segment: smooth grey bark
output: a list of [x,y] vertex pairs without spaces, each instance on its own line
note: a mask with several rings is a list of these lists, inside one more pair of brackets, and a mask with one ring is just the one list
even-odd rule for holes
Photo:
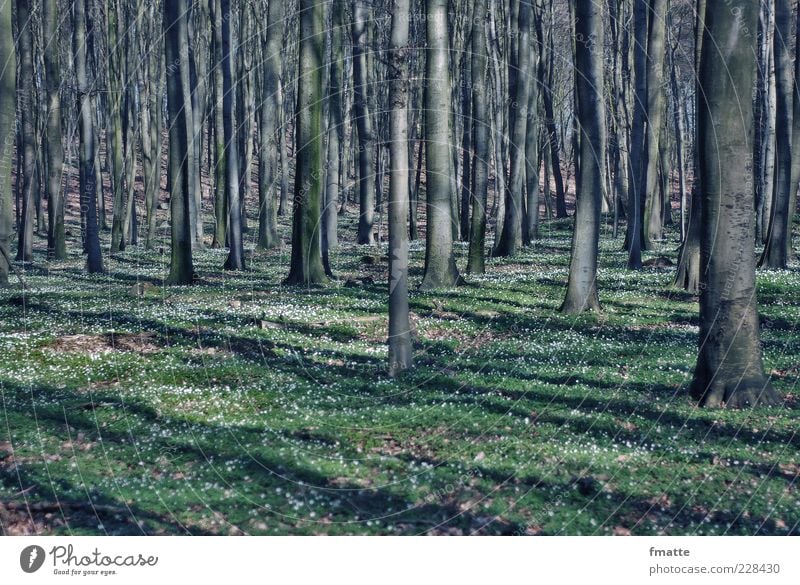
[[[693,182],[687,231],[681,247],[674,285],[693,294],[699,294],[701,257],[700,252],[700,242],[702,226],[702,202],[700,180],[699,141],[698,126],[695,122],[694,133],[694,145],[692,161],[693,169]],[[703,46],[705,15],[707,0],[698,0],[695,15],[695,47],[694,62],[696,86],[695,97],[695,112],[699,111],[702,104],[699,83],[700,62]]]
[[234,63],[233,53],[234,35],[231,19],[231,0],[221,0],[222,59],[221,66],[223,73],[223,117],[225,153],[225,196],[227,207],[228,228],[227,233],[229,253],[223,268],[230,270],[245,270],[242,234],[240,190],[239,163],[236,134],[237,118],[235,110]]
[[646,187],[643,180],[646,172],[646,164],[644,152],[646,145],[645,137],[647,93],[647,69],[648,9],[647,0],[634,0],[634,107],[631,131],[631,142],[627,215],[628,221],[627,225],[625,245],[629,253],[627,265],[629,269],[638,270],[642,268],[641,254],[642,248],[642,221],[643,217],[642,204]]
[[262,91],[260,106],[259,194],[258,248],[269,249],[279,244],[277,228],[277,194],[276,182],[278,163],[279,143],[281,139],[279,132],[279,116],[281,104],[279,98],[281,66],[281,48],[283,33],[284,6],[282,2],[269,1],[267,17],[267,26],[262,29],[262,57],[261,61]]
[[79,177],[81,207],[85,217],[85,250],[87,254],[87,272],[92,273],[102,273],[103,269],[97,214],[97,190],[95,160],[95,141],[94,124],[90,91],[93,84],[90,84],[87,71],[87,22],[92,16],[85,11],[85,0],[74,0],[73,37],[73,52],[75,64],[75,72],[80,110],[80,179]]
[[[786,232],[787,257],[789,261],[796,260],[796,255],[793,247],[792,234],[792,229],[794,217],[797,211],[797,195],[800,182],[800,57],[800,34],[795,34],[795,63],[793,91],[792,137],[792,166],[789,203]],[[796,7],[796,31],[800,30],[800,0]]]
[[367,24],[370,20],[370,12],[366,0],[354,0],[352,29],[353,43],[354,109],[358,134],[359,194],[359,203],[360,211],[358,229],[358,244],[371,244],[374,219],[375,197],[375,147],[370,108],[367,60]]
[[409,198],[409,180],[408,115],[409,85],[408,72],[410,0],[394,0],[390,45],[389,81],[390,85],[390,181],[388,211],[389,227],[389,326],[388,337],[389,359],[389,374],[394,377],[412,366],[412,345],[409,316],[408,285],[408,227],[407,222]]
[[427,53],[426,68],[425,109],[427,201],[427,220],[425,269],[421,288],[426,289],[448,288],[457,285],[460,280],[453,251],[453,231],[451,170],[452,158],[450,148],[451,92],[448,59],[448,38],[447,0],[426,0],[427,15],[426,26]]
[[106,116],[107,126],[106,142],[108,147],[108,166],[110,171],[112,198],[112,218],[111,251],[113,253],[124,250],[127,243],[123,235],[126,210],[128,205],[127,192],[124,187],[125,177],[125,165],[124,148],[127,138],[123,132],[123,110],[125,103],[123,96],[127,83],[124,63],[125,49],[120,33],[124,34],[122,8],[119,0],[110,0],[106,6],[106,20],[105,27],[106,33],[108,89],[109,94],[104,102],[107,106]]
[[505,195],[505,216],[502,233],[494,251],[495,256],[515,256],[522,244],[523,198],[525,183],[526,134],[528,125],[529,99],[532,78],[530,36],[531,20],[531,4],[529,0],[524,0],[518,4],[517,29],[518,36],[516,61],[519,69],[515,74],[513,103],[515,107],[511,110],[510,123],[511,127],[510,172]]
[[344,0],[334,0],[332,7],[331,53],[328,88],[328,114],[329,118],[326,169],[325,201],[323,206],[324,248],[328,250],[338,247],[338,218],[339,196],[341,188],[341,162],[343,151],[342,145],[344,141],[344,118],[343,103],[344,69],[343,35],[345,26],[345,7]]
[[471,65],[472,71],[472,96],[473,118],[472,122],[474,153],[472,190],[472,211],[467,272],[471,274],[483,274],[485,270],[485,244],[487,215],[489,158],[490,154],[489,133],[490,120],[487,99],[487,63],[486,12],[487,8],[486,0],[474,0]]
[[560,311],[570,314],[577,314],[587,310],[600,311],[596,284],[600,221],[606,160],[605,151],[605,127],[604,82],[602,40],[603,35],[602,6],[598,3],[572,0],[575,11],[576,62],[575,77],[578,109],[580,161],[577,178],[576,191],[577,196],[572,245],[572,252],[566,297]]
[[12,166],[14,162],[14,153],[16,106],[16,61],[15,48],[12,31],[12,9],[10,0],[4,0],[0,5],[0,63],[4,64],[0,69],[0,287],[5,287],[9,285],[10,257],[10,240],[12,235],[13,213]]
[[62,182],[64,153],[62,142],[60,86],[61,82],[59,64],[60,42],[60,33],[57,0],[43,0],[44,56],[46,83],[47,116],[46,131],[47,190],[48,210],[48,257],[58,260],[66,259],[67,255],[65,239],[64,216],[64,203],[61,186]]
[[22,152],[22,198],[20,220],[18,231],[18,243],[17,260],[26,261],[33,261],[34,212],[36,181],[36,162],[37,154],[36,141],[35,114],[37,107],[34,92],[34,74],[33,57],[31,0],[17,0],[16,5],[18,38],[19,104],[19,114],[21,118],[20,139],[19,147]]
[[[525,165],[526,199],[523,230],[523,243],[528,246],[539,237],[539,212],[540,202],[539,183],[541,162],[538,114],[539,90],[538,85],[531,80],[528,101],[526,138],[525,141]],[[538,64],[533,68],[538,70]],[[536,59],[542,58],[539,54]]]
[[214,73],[213,84],[214,164],[214,200],[215,228],[212,243],[212,248],[219,248],[225,246],[227,238],[228,224],[227,182],[228,172],[227,160],[228,156],[225,128],[224,100],[225,90],[223,68],[223,23],[222,0],[214,0],[212,15],[214,58],[216,65],[213,69]]
[[644,211],[643,222],[642,247],[648,250],[653,249],[655,241],[662,239],[663,229],[663,206],[658,193],[658,170],[661,150],[665,147],[662,143],[662,133],[665,116],[664,66],[666,50],[666,40],[667,0],[648,0],[648,29],[646,79],[647,110],[646,114],[644,158],[641,169],[643,173],[639,180],[639,185],[644,189],[643,198]]
[[191,144],[190,135],[193,130],[188,62],[181,53],[188,53],[187,0],[172,0],[164,3],[163,22],[166,61],[173,66],[167,78],[167,106],[169,114],[169,169],[170,177],[171,253],[170,268],[167,283],[185,286],[192,283],[194,274],[192,259],[192,249],[193,239],[190,201],[193,196],[190,190],[191,159],[190,154]]
[[775,0],[775,24],[774,43],[776,112],[775,135],[775,179],[769,224],[765,247],[758,266],[784,270],[788,264],[788,250],[787,239],[791,225],[789,213],[790,196],[792,175],[792,118],[793,74],[789,49],[791,30],[791,0]]
[[298,62],[298,78],[295,123],[295,153],[296,163],[293,210],[291,267],[285,283],[309,286],[324,283],[327,279],[322,261],[320,225],[324,175],[322,166],[323,142],[322,104],[324,95],[322,78],[324,35],[323,27],[324,17],[323,3],[319,0],[299,0],[300,29],[300,52]]
[[753,178],[749,162],[752,158],[753,124],[752,91],[755,79],[755,35],[758,6],[749,0],[732,0],[728,2],[708,2],[705,18],[706,27],[700,66],[700,93],[703,97],[698,113],[702,207],[700,325],[698,358],[690,393],[703,406],[722,406],[734,408],[779,404],[779,397],[764,374],[759,336],[759,321],[756,302],[754,244]]

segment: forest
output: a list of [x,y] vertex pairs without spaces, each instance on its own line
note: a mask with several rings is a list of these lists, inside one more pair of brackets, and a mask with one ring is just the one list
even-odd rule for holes
[[800,270],[796,244],[800,146],[800,0],[0,0],[0,526],[5,535],[336,535],[800,535],[800,401]]

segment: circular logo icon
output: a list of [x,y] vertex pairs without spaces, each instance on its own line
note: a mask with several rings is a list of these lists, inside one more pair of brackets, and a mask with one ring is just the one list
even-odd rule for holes
[[27,573],[33,573],[40,569],[45,560],[45,552],[43,548],[37,545],[32,545],[24,548],[20,555],[20,565],[23,571]]

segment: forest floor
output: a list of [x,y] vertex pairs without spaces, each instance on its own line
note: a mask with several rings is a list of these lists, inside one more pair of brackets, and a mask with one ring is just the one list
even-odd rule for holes
[[[451,291],[410,293],[416,337],[415,369],[398,381],[386,377],[386,251],[345,242],[330,257],[337,279],[321,289],[282,286],[289,262],[288,247],[248,255],[248,272],[222,272],[225,250],[196,251],[197,286],[163,287],[168,253],[133,248],[105,260],[106,275],[86,276],[79,253],[60,263],[45,263],[43,239],[37,240],[37,262],[26,267],[27,292],[15,284],[0,295],[0,532],[16,534],[800,534],[800,406],[797,383],[800,367],[800,270],[758,273],[765,365],[786,407],[733,412],[696,409],[687,392],[697,348],[697,299],[671,287],[674,267],[627,271],[621,245],[604,226],[599,281],[602,315],[559,315],[569,262],[570,223],[543,223],[542,239],[513,260],[491,260],[485,277],[467,276],[468,284]],[[669,241],[645,257],[676,259],[677,237],[669,231]],[[412,285],[421,279],[424,245],[412,243]],[[353,233],[353,213],[342,220],[342,233]],[[458,243],[459,266],[464,267],[466,244]]]

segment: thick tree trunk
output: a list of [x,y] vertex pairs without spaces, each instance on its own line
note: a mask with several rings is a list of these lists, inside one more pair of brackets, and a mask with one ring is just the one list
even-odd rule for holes
[[394,0],[390,48],[390,150],[389,231],[389,374],[395,376],[412,366],[412,345],[409,316],[408,285],[408,232],[407,221],[409,197],[408,99],[409,95],[409,84],[408,73],[410,0]]
[[454,287],[460,280],[453,251],[453,232],[451,166],[452,160],[449,143],[450,139],[449,123],[451,119],[450,86],[448,56],[447,0],[426,0],[427,13],[426,28],[427,49],[425,103],[426,137],[427,217],[425,270],[421,288],[426,289]]
[[171,255],[170,270],[167,282],[171,284],[186,285],[193,282],[192,245],[193,239],[190,202],[193,196],[189,190],[191,167],[190,149],[191,143],[189,136],[193,130],[188,63],[187,0],[172,0],[164,3],[163,23],[166,61],[174,66],[167,78],[167,104],[170,122],[169,131],[169,154],[171,233]]
[[780,401],[763,372],[756,301],[754,251],[753,178],[749,162],[752,158],[753,114],[751,98],[755,68],[755,34],[757,17],[758,6],[749,0],[731,0],[731,2],[709,2],[705,16],[706,28],[700,67],[700,93],[703,101],[698,112],[702,205],[700,327],[698,360],[691,389],[692,395],[704,406],[744,407],[775,404]]
[[573,0],[575,9],[576,63],[575,78],[578,106],[580,161],[576,187],[577,199],[569,276],[566,297],[560,311],[571,314],[600,309],[596,284],[600,221],[605,169],[605,133],[604,81],[602,44],[603,34],[602,7],[599,3]]
[[14,155],[16,104],[16,61],[15,48],[12,31],[12,1],[6,0],[0,3],[0,63],[6,64],[0,70],[0,287],[5,287],[9,285],[10,255],[10,240],[12,235],[13,211],[12,170]]
[[286,283],[309,286],[324,283],[327,279],[322,261],[320,233],[321,206],[324,176],[322,167],[323,141],[322,112],[323,95],[322,62],[324,40],[323,21],[323,6],[321,0],[299,0],[300,28],[300,51],[298,67],[297,103],[295,121],[295,153],[296,163],[293,220],[291,266]]
[[488,129],[490,124],[487,100],[487,75],[486,0],[475,0],[473,16],[471,65],[472,77],[473,138],[472,142],[475,150],[473,172],[471,232],[467,272],[471,274],[483,274],[485,270],[485,246],[488,194],[488,182],[490,147]]
[[103,266],[100,245],[97,215],[97,188],[95,166],[95,145],[94,124],[90,91],[91,86],[87,72],[87,27],[91,28],[91,15],[86,13],[84,0],[74,0],[74,21],[73,48],[77,89],[80,108],[80,195],[81,207],[85,215],[85,248],[87,255],[87,272],[92,273],[103,273]]

